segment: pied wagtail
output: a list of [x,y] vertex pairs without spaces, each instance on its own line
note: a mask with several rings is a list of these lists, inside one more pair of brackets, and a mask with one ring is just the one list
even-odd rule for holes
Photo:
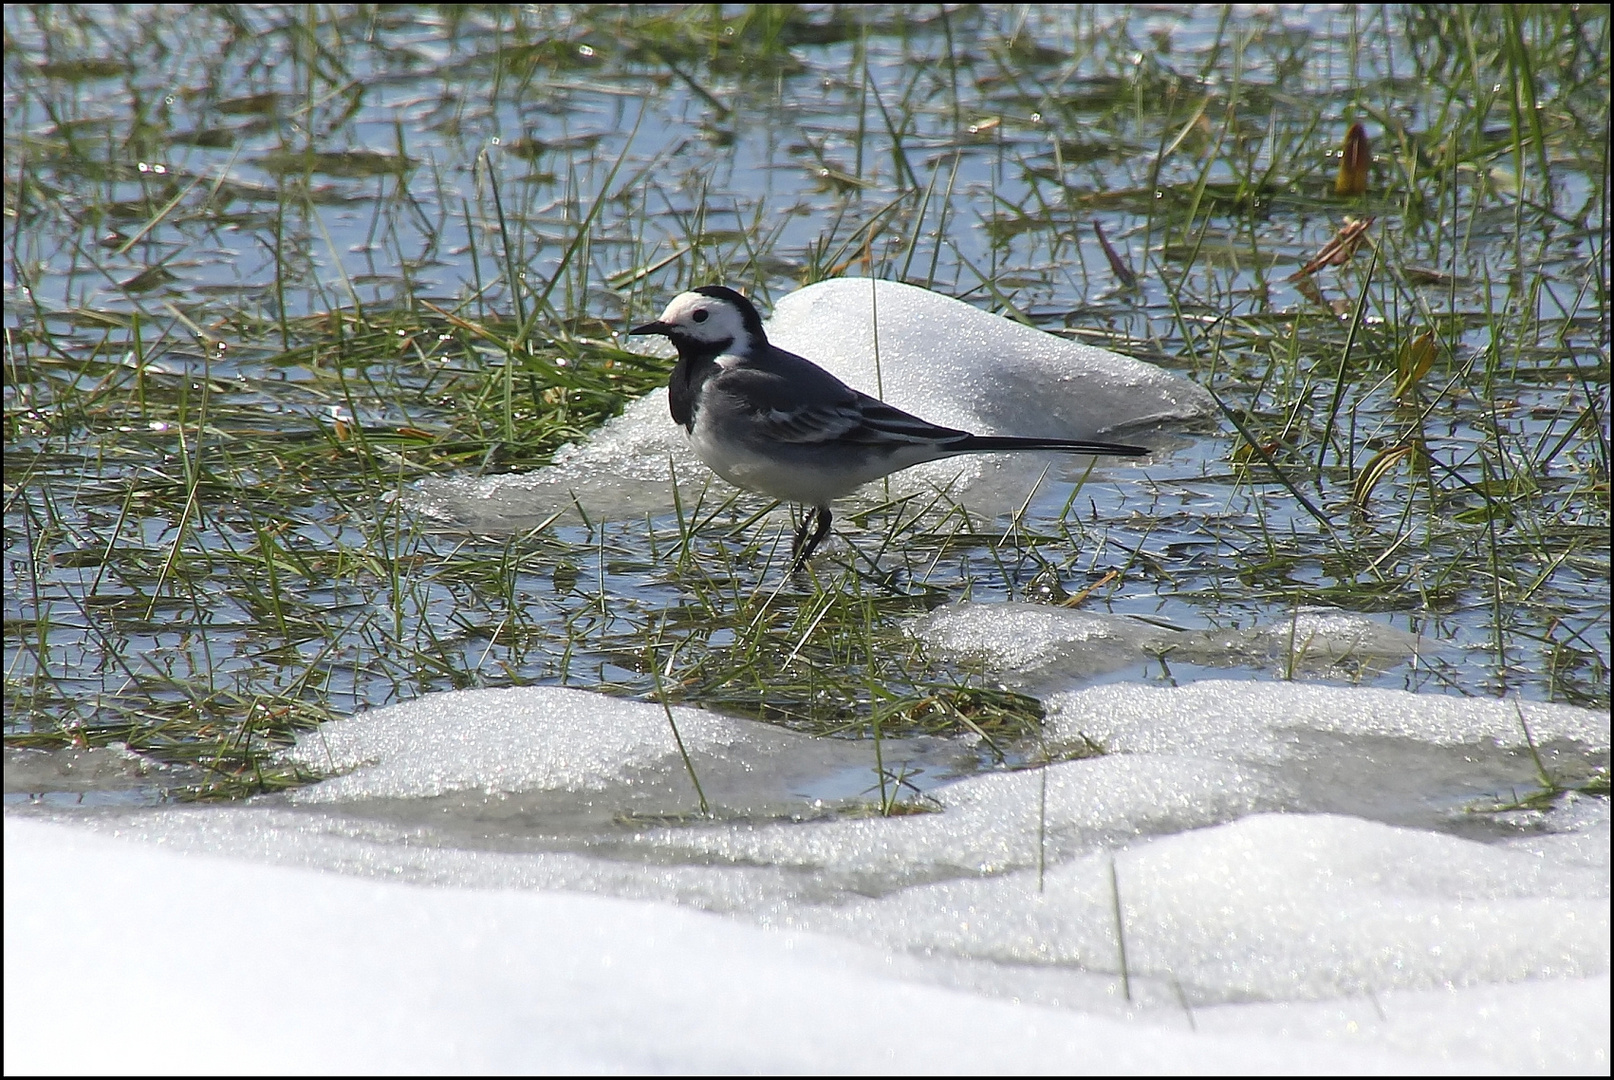
[[793,569],[798,571],[831,530],[830,503],[862,485],[913,465],[959,454],[1034,450],[1130,456],[1149,454],[1144,447],[1091,441],[982,436],[933,424],[855,390],[809,360],[769,344],[758,311],[746,297],[727,287],[709,284],[675,296],[658,319],[628,331],[632,335],[664,335],[677,348],[678,360],[668,383],[672,418],[685,428],[694,451],[719,476],[739,487],[811,508],[796,532],[792,549]]

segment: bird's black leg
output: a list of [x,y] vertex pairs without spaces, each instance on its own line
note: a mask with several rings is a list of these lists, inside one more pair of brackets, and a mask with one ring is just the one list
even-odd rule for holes
[[804,559],[801,555],[801,550],[807,538],[809,529],[814,520],[817,508],[812,508],[805,513],[801,522],[794,535],[791,551],[792,571],[799,570],[803,564]]
[[[803,568],[807,560],[829,533],[833,516],[827,506],[813,507],[804,518],[796,533],[792,548],[793,572]],[[817,524],[809,538],[808,531],[816,519]]]

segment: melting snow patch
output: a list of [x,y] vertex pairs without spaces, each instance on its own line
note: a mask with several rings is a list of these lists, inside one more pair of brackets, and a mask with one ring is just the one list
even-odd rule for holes
[[1195,419],[1215,413],[1214,401],[1202,387],[1139,360],[1090,345],[1073,342],[928,290],[897,282],[846,277],[817,283],[780,298],[766,327],[771,341],[818,363],[849,384],[871,394],[883,389],[885,401],[933,421],[982,434],[1090,438],[1122,426]]
[[[373,798],[421,798],[459,791],[506,792],[557,789],[576,791],[600,790],[640,767],[648,767],[678,751],[665,711],[659,706],[621,700],[586,691],[549,687],[445,692],[326,724],[298,739],[289,759],[319,771],[346,773],[291,794],[293,802],[311,803]],[[671,710],[687,750],[694,752],[739,742],[774,730],[684,706]]]
[[[1528,854],[1443,835],[1336,816],[1267,814],[1216,827],[1145,839],[1116,853],[1100,852],[1048,867],[1040,882],[1036,870],[916,886],[882,898],[838,906],[791,906],[782,923],[818,930],[839,929],[890,945],[1013,963],[1070,964],[1119,975],[1123,936],[1128,977],[1180,992],[1190,1004],[1251,1000],[1311,999],[1394,989],[1606,974],[1610,946],[1607,878],[1599,872],[1545,864]],[[1124,934],[1117,934],[1118,903]]]
[[1114,751],[1179,754],[1239,760],[1280,760],[1296,730],[1347,736],[1401,738],[1444,746],[1486,743],[1506,749],[1527,746],[1525,724],[1537,746],[1560,739],[1592,751],[1609,750],[1611,720],[1607,713],[1543,702],[1462,698],[1373,688],[1344,688],[1291,683],[1253,683],[1206,680],[1179,687],[1156,687],[1134,684],[1105,685],[1049,698],[1046,737],[1054,743],[1088,737]]
[[1299,610],[1292,618],[1246,630],[1175,631],[1121,615],[1077,611],[1048,605],[1012,602],[978,603],[965,601],[938,608],[915,620],[911,632],[931,646],[984,658],[997,671],[1018,676],[1017,682],[1072,681],[1111,671],[1167,653],[1171,660],[1209,666],[1271,665],[1285,671],[1326,672],[1345,662],[1369,666],[1402,661],[1421,651],[1421,638],[1358,614],[1318,608]]
[[1163,756],[1131,757],[1112,756],[1055,764],[1046,770],[991,773],[970,777],[934,790],[931,794],[944,808],[942,813],[777,825],[723,825],[706,828],[658,829],[645,834],[643,842],[656,850],[706,858],[808,867],[887,886],[941,875],[998,873],[1085,850],[1102,839],[1134,835],[1141,831],[1181,829],[1223,820],[1258,806],[1260,788],[1240,770],[1226,763]]
[[[579,1069],[872,1069],[867,1049],[978,1067],[1208,1069],[1217,1030],[1293,1069],[1370,1065],[1351,1054],[1436,1054],[1400,1068],[1607,1069],[1609,800],[1565,798],[1541,823],[1548,830],[1490,843],[1333,813],[1268,812],[1292,805],[1289,783],[1329,786],[1322,761],[1290,758],[1294,730],[1334,739],[1396,738],[1417,746],[1523,745],[1520,710],[1537,742],[1607,750],[1606,714],[1539,703],[1479,701],[1371,689],[1204,681],[1180,689],[1105,686],[1052,699],[1046,725],[1051,747],[1096,735],[1111,753],[1042,768],[977,775],[930,790],[941,812],[902,817],[783,822],[778,815],[672,826],[652,812],[630,827],[609,816],[678,774],[667,716],[657,706],[550,688],[441,694],[326,726],[298,743],[298,760],[353,771],[292,796],[300,804],[94,814],[99,829],[141,835],[170,847],[357,871],[372,878],[432,881],[440,888],[405,888],[114,845],[7,819],[7,1068],[43,1059],[62,1064],[53,1003],[73,991],[97,1014],[125,1016],[131,1031],[155,1031],[132,986],[155,981],[192,996],[160,1004],[163,1015],[198,1015],[213,1042],[183,1045],[219,1060],[260,1041],[263,1020],[311,1034],[307,1068],[360,1062],[513,1070],[558,1062]],[[328,963],[253,989],[195,948],[197,929],[220,910],[249,925],[271,926]],[[744,764],[785,756],[821,742],[692,709],[674,710],[690,753]],[[475,814],[512,792],[562,788],[590,793],[607,824],[566,835],[558,849],[542,847],[544,799],[515,822]],[[971,1040],[1006,1016],[1008,996],[1066,1035],[1038,1044],[1011,1022],[978,1061],[929,1027],[919,1039],[888,1041],[921,1016],[966,1016]],[[811,1012],[786,1054],[765,1017],[853,999],[910,1003],[870,1023],[862,1008]],[[749,917],[775,933],[687,912],[535,888],[675,900]],[[446,823],[388,817],[398,803],[367,803],[463,793],[428,808],[434,818],[467,811],[457,834]],[[454,838],[503,827],[534,846],[472,850]],[[130,1039],[72,1045],[129,1069]],[[139,963],[127,962],[123,926],[145,927]],[[474,1047],[472,1058],[433,1058],[445,1046]],[[95,919],[117,896],[121,920]],[[498,885],[529,891],[483,892],[453,886]],[[774,996],[745,1006],[755,986]]]

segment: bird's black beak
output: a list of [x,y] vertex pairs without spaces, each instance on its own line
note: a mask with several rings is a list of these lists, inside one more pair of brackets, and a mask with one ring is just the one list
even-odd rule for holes
[[628,336],[643,335],[655,335],[670,336],[671,328],[661,321],[656,321],[628,330]]

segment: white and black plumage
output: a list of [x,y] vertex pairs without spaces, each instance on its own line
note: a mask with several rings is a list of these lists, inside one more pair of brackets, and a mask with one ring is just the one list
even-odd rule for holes
[[685,428],[694,451],[714,472],[736,486],[811,508],[797,531],[792,548],[793,566],[799,569],[828,534],[832,519],[830,503],[867,483],[916,464],[960,454],[1033,450],[1128,456],[1148,454],[1144,447],[1078,440],[981,436],[933,424],[855,390],[809,360],[769,344],[758,312],[747,298],[724,286],[708,285],[675,296],[658,320],[632,329],[630,335],[664,335],[675,345],[679,357],[668,384],[672,418]]

